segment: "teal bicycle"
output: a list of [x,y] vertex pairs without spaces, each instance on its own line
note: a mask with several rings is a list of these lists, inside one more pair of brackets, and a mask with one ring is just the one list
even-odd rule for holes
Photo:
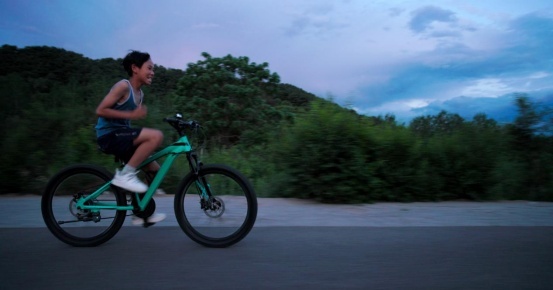
[[149,189],[143,194],[132,193],[112,185],[113,174],[102,167],[88,164],[79,164],[68,167],[57,173],[48,183],[43,194],[41,202],[42,215],[46,225],[55,237],[72,246],[85,247],[97,246],[110,240],[121,228],[129,211],[136,216],[147,219],[155,210],[154,194],[178,156],[185,154],[190,170],[181,181],[174,197],[174,212],[179,225],[188,237],[198,243],[208,247],[228,247],[242,240],[253,228],[257,215],[257,199],[253,188],[247,179],[238,171],[228,166],[220,164],[204,165],[199,159],[197,152],[193,149],[188,137],[191,133],[198,137],[202,131],[201,126],[195,121],[184,120],[179,113],[172,117],[163,119],[179,133],[179,140],[155,153],[139,166],[139,170],[152,161],[164,158],[159,171],[150,181]]

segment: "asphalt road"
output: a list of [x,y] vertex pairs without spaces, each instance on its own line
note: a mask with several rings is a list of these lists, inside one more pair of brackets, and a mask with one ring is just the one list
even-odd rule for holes
[[[484,203],[446,203],[384,204],[349,206],[332,206],[297,200],[261,199],[258,222],[246,239],[225,250],[205,248],[193,242],[168,218],[167,222],[148,228],[124,226],[114,238],[105,244],[94,248],[74,248],[61,243],[41,223],[36,197],[0,198],[0,289],[276,289],[553,289],[553,204],[520,202]],[[161,197],[158,210],[169,210],[171,198]]]
[[74,248],[58,242],[45,228],[0,229],[0,263],[2,267],[0,273],[1,289],[404,289],[553,289],[553,229],[548,227],[395,227],[391,228],[361,227],[267,227],[255,228],[248,237],[237,245],[224,249],[211,249],[192,243],[178,227],[138,228],[125,227],[108,243],[96,248]]

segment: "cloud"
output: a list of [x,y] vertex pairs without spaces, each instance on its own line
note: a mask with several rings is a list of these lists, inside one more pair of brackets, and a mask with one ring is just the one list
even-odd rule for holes
[[[513,115],[509,108],[512,104],[508,99],[509,93],[522,92],[531,96],[553,91],[553,56],[550,43],[553,38],[553,16],[531,13],[514,19],[505,24],[508,29],[500,32],[495,45],[488,48],[463,43],[464,35],[458,34],[458,39],[437,42],[433,50],[420,53],[407,62],[403,62],[386,82],[369,84],[359,88],[356,106],[360,112],[375,112],[375,108],[388,111],[379,111],[383,113],[395,113],[411,117],[417,114],[426,114],[444,109],[453,112],[461,112],[466,116],[481,112],[492,114],[504,119]],[[439,9],[418,9],[416,15],[410,23],[417,29],[424,31],[428,30],[428,25],[435,19],[451,19],[451,14]],[[470,37],[477,39],[479,31],[472,31]]]
[[292,17],[291,23],[286,27],[284,29],[285,35],[290,37],[315,35],[319,37],[322,36],[328,37],[330,33],[333,34],[337,31],[349,27],[345,22],[340,20],[336,15],[337,14],[334,6],[323,2],[317,5],[306,7],[303,11],[295,13]]
[[433,6],[426,6],[416,10],[412,12],[412,17],[409,22],[409,26],[411,30],[417,33],[421,33],[426,31],[432,27],[432,24],[441,22],[444,23],[454,23],[458,22],[454,12]]
[[531,65],[544,65],[542,57],[550,60],[552,55],[551,45],[553,38],[553,19],[551,15],[543,15],[539,13],[532,13],[516,19],[509,24],[509,29],[512,33],[509,34],[510,38],[511,51],[518,54],[522,57],[525,57],[525,61],[531,61]]
[[406,10],[401,8],[395,7],[388,9],[388,15],[391,17],[396,17],[402,14],[402,13]]

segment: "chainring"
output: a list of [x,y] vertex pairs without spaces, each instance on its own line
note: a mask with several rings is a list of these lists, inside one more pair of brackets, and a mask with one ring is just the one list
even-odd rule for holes
[[135,198],[133,195],[132,201],[133,207],[136,209],[133,209],[133,214],[138,217],[144,219],[148,218],[149,217],[155,212],[156,208],[155,200],[152,198],[144,210],[142,212],[139,208]]

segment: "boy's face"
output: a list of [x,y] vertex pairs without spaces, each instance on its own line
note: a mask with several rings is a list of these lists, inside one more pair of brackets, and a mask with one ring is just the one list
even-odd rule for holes
[[149,60],[144,63],[140,68],[134,65],[133,64],[133,69],[134,77],[138,78],[142,83],[147,85],[151,85],[154,74],[154,64],[150,58]]

